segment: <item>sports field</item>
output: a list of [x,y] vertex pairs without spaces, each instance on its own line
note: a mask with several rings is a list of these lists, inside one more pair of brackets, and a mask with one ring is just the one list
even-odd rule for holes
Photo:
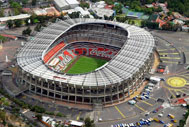
[[74,74],[85,73],[90,72],[103,65],[107,62],[106,60],[89,57],[83,56],[81,57],[80,57],[74,65],[69,69],[67,73],[70,74]]

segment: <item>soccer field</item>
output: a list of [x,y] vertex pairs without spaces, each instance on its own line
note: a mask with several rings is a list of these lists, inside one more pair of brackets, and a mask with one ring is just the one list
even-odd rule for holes
[[103,65],[108,61],[106,60],[100,59],[89,57],[84,56],[80,57],[76,63],[69,69],[67,73],[70,74],[74,74],[85,73],[90,72]]

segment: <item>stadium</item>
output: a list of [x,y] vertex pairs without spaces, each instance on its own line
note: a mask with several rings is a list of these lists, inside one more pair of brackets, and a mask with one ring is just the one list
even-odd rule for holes
[[149,32],[144,29],[128,24],[97,19],[80,18],[76,19],[69,19],[50,24],[39,32],[30,40],[29,40],[19,52],[17,56],[17,61],[19,68],[17,81],[22,85],[28,86],[29,91],[37,95],[54,99],[70,103],[87,104],[91,105],[97,103],[105,105],[106,104],[110,104],[124,100],[140,88],[144,81],[144,74],[149,72],[151,70],[153,62],[153,54],[155,46],[155,39]]

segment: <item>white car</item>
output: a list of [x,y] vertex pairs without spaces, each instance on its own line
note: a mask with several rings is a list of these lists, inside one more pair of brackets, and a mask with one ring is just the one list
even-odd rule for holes
[[149,82],[148,86],[152,87],[156,86],[154,84],[150,83]]
[[131,100],[127,102],[132,105],[136,104],[136,101],[135,100]]
[[148,87],[149,91],[150,90],[154,89],[152,87]]
[[163,117],[163,114],[158,114],[158,117]]
[[152,90],[146,89],[145,90],[146,92],[150,92]]

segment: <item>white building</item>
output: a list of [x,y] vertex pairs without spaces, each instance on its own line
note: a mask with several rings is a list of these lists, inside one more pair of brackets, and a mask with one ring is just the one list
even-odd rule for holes
[[113,15],[114,11],[110,9],[100,8],[92,8],[93,12],[98,16],[103,18],[104,16],[105,15],[109,17]]
[[82,16],[90,15],[90,13],[86,10],[84,10],[84,9],[80,7],[76,7],[75,9],[76,13],[78,10],[80,12]]
[[79,2],[76,0],[54,0],[55,7],[60,11],[70,9],[72,9],[78,6],[79,6]]
[[0,23],[3,22],[5,22],[9,20],[23,19],[29,18],[31,15],[27,14],[22,14],[14,16],[2,17],[0,19]]

